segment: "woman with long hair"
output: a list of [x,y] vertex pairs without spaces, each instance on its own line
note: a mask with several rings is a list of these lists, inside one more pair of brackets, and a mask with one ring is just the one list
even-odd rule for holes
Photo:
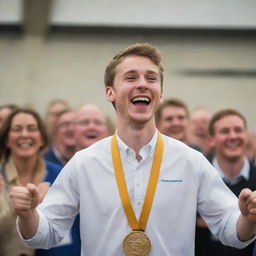
[[9,191],[14,186],[25,186],[29,183],[37,184],[40,192],[40,200],[42,200],[47,192],[51,183],[55,180],[61,169],[59,166],[45,161],[42,154],[47,144],[47,135],[42,121],[39,115],[33,110],[24,108],[20,108],[13,111],[4,122],[0,132],[0,156],[1,166],[0,183],[1,183],[0,198],[0,256],[31,256],[35,254],[34,250],[26,246],[20,239],[16,229],[16,216],[9,199]]

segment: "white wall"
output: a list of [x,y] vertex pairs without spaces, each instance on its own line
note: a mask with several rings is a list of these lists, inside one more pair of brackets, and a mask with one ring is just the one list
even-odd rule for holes
[[68,24],[118,26],[123,26],[162,27],[181,27],[226,28],[256,28],[256,1],[252,0],[163,0],[130,0],[126,1],[122,0],[95,0],[91,1],[81,0],[55,0],[51,19],[53,24]]
[[[103,26],[161,27],[165,27],[212,28],[239,28],[241,29],[256,28],[256,0],[161,0],[92,0],[52,0],[52,10],[50,19],[52,24],[65,25],[80,25]],[[22,10],[22,0],[0,0],[0,23],[17,23],[21,22]]]
[[218,37],[183,35],[175,36],[170,33],[162,34],[118,33],[114,34],[108,33],[95,33],[71,34],[53,34],[44,41],[37,38],[22,39],[15,36],[0,34],[0,104],[8,103],[31,104],[43,114],[49,101],[55,98],[64,98],[74,107],[84,102],[93,102],[99,105],[110,115],[114,118],[114,111],[111,104],[106,101],[103,79],[104,70],[111,58],[120,50],[132,43],[139,42],[148,42],[158,47],[162,51],[164,68],[164,92],[165,98],[172,97],[178,97],[186,101],[191,109],[202,106],[214,111],[224,108],[234,108],[240,110],[248,120],[250,129],[256,130],[256,81],[256,77],[208,76],[187,76],[181,72],[187,69],[231,69],[256,70],[256,37],[248,37]]
[[12,24],[16,24],[21,22],[22,20],[22,0],[0,0],[0,24],[6,24],[4,23]]

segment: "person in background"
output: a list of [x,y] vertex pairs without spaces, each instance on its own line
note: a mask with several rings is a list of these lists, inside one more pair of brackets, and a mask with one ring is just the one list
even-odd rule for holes
[[[59,113],[56,120],[55,126],[53,130],[52,145],[44,155],[44,158],[48,161],[58,165],[62,168],[64,167],[74,154],[76,151],[75,128],[74,120],[75,116],[75,112],[70,109],[66,109]],[[59,245],[49,250],[37,249],[37,256],[57,256],[55,255],[64,256],[68,256],[70,255],[75,256],[79,256],[81,248],[80,229],[79,227],[80,223],[78,214],[75,220],[69,233],[65,237]]]
[[201,149],[204,155],[208,155],[212,150],[209,144],[208,138],[209,136],[208,130],[208,126],[210,119],[212,115],[209,110],[203,108],[199,108],[193,111],[192,111],[189,122],[188,131],[188,140],[189,144],[196,145]]
[[75,119],[75,113],[73,110],[67,109],[68,110],[64,110],[58,114],[53,132],[52,140],[52,144],[51,146],[44,155],[44,158],[49,161],[58,164],[63,167],[71,158],[74,154],[76,149],[75,130],[74,117]]
[[18,108],[18,106],[13,104],[8,104],[0,106],[0,127],[1,129],[2,125],[7,118],[11,112]]
[[69,105],[68,104],[65,100],[61,99],[55,99],[51,101],[47,107],[45,119],[45,123],[46,129],[50,143],[51,143],[53,132],[58,114],[62,112],[64,110],[69,109]]
[[[249,188],[253,191],[256,190],[256,167],[250,163],[245,153],[247,142],[247,125],[245,117],[238,111],[231,109],[224,109],[214,114],[209,123],[209,141],[215,151],[215,155],[211,161],[213,166],[216,168],[223,180],[232,192],[238,197],[240,193],[244,188]],[[196,243],[196,256],[241,256],[239,255],[248,256],[252,255],[253,244],[252,244],[241,250],[223,245],[218,238],[211,234],[211,233],[203,223],[203,221],[198,220]]]
[[176,139],[181,141],[185,143],[187,143],[187,137],[189,117],[189,112],[188,108],[184,102],[179,99],[173,98],[174,99],[170,99],[166,100],[160,105],[155,114],[156,124],[159,131],[165,135]]
[[42,121],[38,114],[33,110],[20,108],[11,112],[5,121],[0,132],[1,179],[2,192],[0,194],[0,256],[6,256],[15,255],[32,256],[35,252],[20,241],[19,237],[16,230],[16,215],[10,203],[9,197],[9,193],[13,186],[20,186],[25,187],[28,183],[32,183],[36,185],[40,192],[40,197],[39,202],[41,202],[49,188],[49,183],[52,183],[60,172],[60,167],[51,163],[44,161],[42,153],[47,144],[47,135]]
[[159,133],[156,128],[154,114],[163,98],[163,70],[160,52],[154,47],[146,43],[132,45],[117,54],[110,62],[105,71],[105,90],[107,100],[114,105],[117,118],[117,126],[116,133],[95,143],[91,146],[76,153],[63,169],[41,204],[38,205],[38,189],[30,183],[23,191],[20,187],[13,188],[10,197],[18,215],[17,225],[20,236],[30,246],[48,248],[54,246],[68,231],[77,213],[80,212],[82,249],[81,256],[159,255],[194,256],[194,240],[197,208],[205,218],[212,231],[227,244],[241,248],[254,240],[256,231],[256,193],[246,189],[241,192],[238,200],[222,181],[218,174],[202,154],[177,140]]
[[162,104],[161,103],[155,114],[156,125],[160,132],[167,136],[171,137],[175,139],[179,140],[188,145],[194,149],[201,152],[201,150],[197,145],[188,143],[188,131],[189,115],[189,111],[187,106],[183,101],[179,99],[174,98],[172,99],[165,100]]
[[75,131],[76,147],[76,151],[78,151],[88,147],[101,139],[110,135],[113,131],[109,120],[107,117],[99,107],[93,104],[82,104],[77,110],[75,114]]
[[247,133],[248,137],[246,149],[246,155],[251,162],[252,163],[255,165],[256,165],[256,133],[254,132],[249,132]]

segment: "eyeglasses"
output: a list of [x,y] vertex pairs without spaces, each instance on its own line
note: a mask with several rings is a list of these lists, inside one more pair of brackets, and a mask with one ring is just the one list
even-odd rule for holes
[[31,126],[24,127],[20,126],[15,126],[10,128],[10,131],[14,133],[21,133],[24,129],[28,132],[31,133],[39,131],[39,130],[38,126],[31,125]]
[[93,125],[100,126],[105,125],[105,122],[100,120],[95,120],[97,119],[93,120],[89,120],[85,119],[83,120],[79,120],[81,121],[76,122],[76,125],[83,126],[89,126],[91,124],[95,124]]
[[60,128],[68,128],[75,125],[75,123],[71,122],[62,122],[64,123],[59,123],[58,126]]

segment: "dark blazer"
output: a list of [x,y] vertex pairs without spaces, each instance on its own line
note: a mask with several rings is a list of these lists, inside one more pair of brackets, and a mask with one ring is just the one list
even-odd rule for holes
[[45,152],[44,157],[45,160],[59,165],[63,167],[63,165],[56,156],[54,152],[53,147],[51,147],[48,149],[49,150]]

